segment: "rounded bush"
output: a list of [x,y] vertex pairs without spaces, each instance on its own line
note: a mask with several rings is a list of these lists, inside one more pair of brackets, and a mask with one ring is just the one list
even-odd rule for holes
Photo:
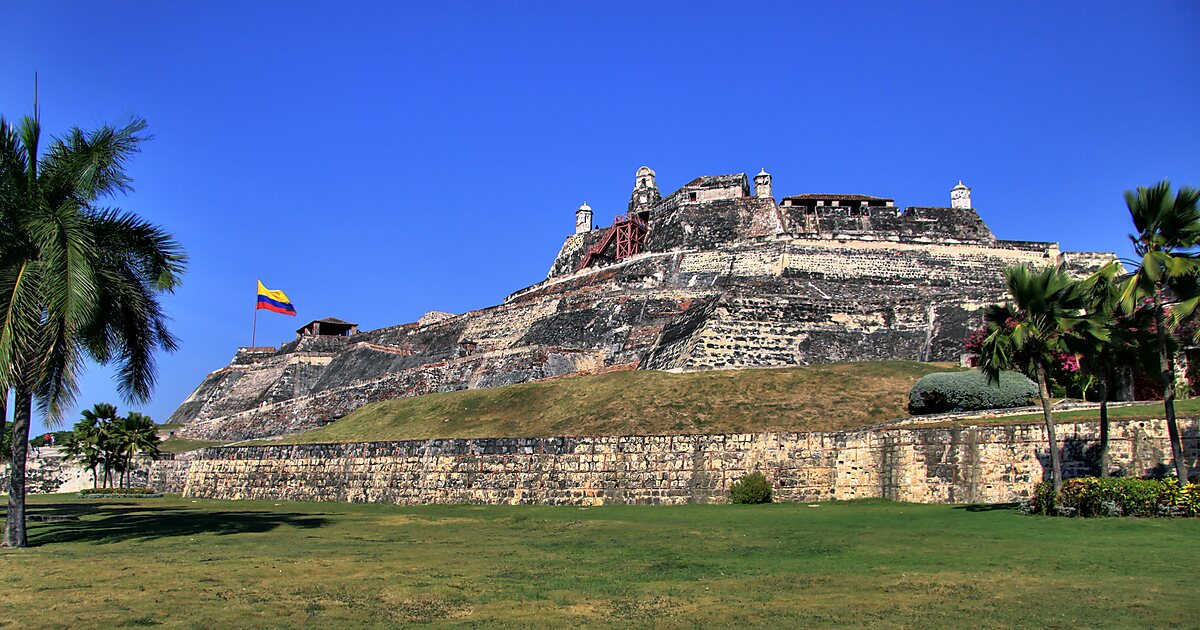
[[730,502],[737,504],[757,504],[770,503],[772,499],[772,488],[770,483],[762,473],[755,472],[746,475],[731,485],[730,494]]
[[917,415],[957,411],[1011,408],[1032,405],[1037,398],[1037,386],[1030,379],[1019,373],[1010,371],[1001,372],[998,383],[991,383],[986,375],[979,371],[931,373],[921,378],[913,387],[909,396],[909,412]]
[[1111,477],[1107,478],[1078,478],[1064,481],[1061,492],[1055,495],[1051,481],[1042,482],[1037,487],[1027,512],[1035,514],[1090,517],[1099,516],[1127,516],[1144,517],[1167,516],[1200,516],[1200,484],[1192,482],[1181,488],[1175,479],[1151,479]]

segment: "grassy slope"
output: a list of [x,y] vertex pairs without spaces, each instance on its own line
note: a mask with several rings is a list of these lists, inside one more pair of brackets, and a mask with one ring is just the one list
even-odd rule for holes
[[0,627],[72,628],[126,626],[300,628],[394,627],[410,622],[481,627],[894,627],[1047,628],[1195,626],[1195,585],[1200,577],[1200,519],[1071,519],[1019,516],[1013,509],[862,502],[752,506],[611,506],[595,508],[532,506],[397,506],[164,499],[85,502],[63,496],[32,496],[32,514],[82,513],[81,522],[31,525],[31,550],[0,550]]
[[[1110,408],[1108,413],[1110,420],[1151,419],[1159,419],[1164,417],[1164,407],[1162,401],[1153,401],[1143,404]],[[1052,414],[1056,422],[1099,421],[1099,409],[1070,411],[1057,411]],[[1200,398],[1176,399],[1175,409],[1178,417],[1195,417],[1200,414]],[[1044,416],[1040,413],[1018,415],[973,422],[975,423],[988,422],[1005,423],[1042,422]]]
[[219,446],[229,443],[221,441],[197,440],[177,438],[170,438],[160,443],[160,451],[175,453],[181,453],[209,447]]
[[478,390],[442,393],[371,404],[324,428],[286,439],[290,442],[343,442],[450,437],[468,437],[714,433],[773,430],[839,430],[905,416],[908,392],[915,381],[927,373],[954,369],[952,365],[895,361],[832,364],[786,368],[702,372],[679,374],[651,371],[627,371]]

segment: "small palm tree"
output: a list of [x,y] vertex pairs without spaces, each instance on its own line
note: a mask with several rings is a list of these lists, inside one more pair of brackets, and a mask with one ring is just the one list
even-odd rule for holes
[[42,150],[40,125],[36,114],[14,125],[0,117],[0,389],[14,391],[12,458],[9,477],[7,517],[3,545],[14,547],[25,546],[25,458],[34,401],[50,423],[56,422],[77,391],[76,381],[85,359],[118,363],[118,390],[131,401],[146,400],[154,383],[154,349],[174,349],[177,343],[169,333],[157,296],[177,287],[186,259],[176,241],[160,228],[126,212],[104,207],[100,202],[131,189],[124,165],[146,139],[144,122],[137,118],[123,128],[104,127],[88,133],[75,128]]
[[142,453],[149,455],[152,459],[157,459],[160,454],[159,448],[160,440],[157,434],[157,428],[151,418],[138,412],[130,412],[127,416],[120,418],[115,422],[116,448],[120,455],[125,476],[122,482],[123,487],[128,487],[129,480],[128,476],[133,469],[133,459],[137,454]]
[[1098,314],[1097,325],[1104,327],[1104,337],[1087,337],[1075,339],[1071,347],[1082,359],[1082,365],[1094,381],[1100,404],[1100,475],[1105,478],[1110,474],[1108,402],[1115,387],[1119,371],[1124,368],[1140,372],[1153,372],[1153,365],[1157,360],[1152,310],[1140,305],[1127,306],[1120,300],[1130,276],[1120,262],[1114,261],[1101,268],[1080,284],[1088,299],[1087,312]]
[[68,457],[79,460],[82,465],[91,472],[93,480],[93,487],[99,487],[99,482],[97,476],[97,470],[103,463],[104,458],[99,444],[100,438],[99,428],[86,418],[78,421],[74,427],[65,444],[65,450]]
[[[1187,484],[1188,474],[1175,412],[1175,364],[1167,329],[1194,311],[1200,301],[1197,278],[1200,273],[1200,256],[1196,251],[1200,244],[1200,190],[1184,186],[1173,196],[1169,181],[1164,180],[1155,185],[1125,192],[1124,197],[1137,233],[1129,236],[1139,260],[1122,297],[1127,309],[1144,298],[1150,299],[1159,356],[1159,371],[1163,392],[1164,408],[1175,470],[1180,484]],[[1172,305],[1176,306],[1168,322],[1167,309]]]
[[134,456],[141,455],[149,456],[152,460],[156,460],[162,454],[158,447],[162,442],[158,435],[158,428],[148,414],[144,415],[137,412],[130,412],[125,421],[125,432],[126,470],[132,470]]
[[113,427],[113,423],[118,416],[116,407],[108,403],[97,403],[90,409],[81,411],[82,418],[76,426],[76,430],[80,430],[81,437],[85,438],[84,443],[94,447],[98,463],[103,466],[103,474],[102,481],[104,486],[108,487],[116,457],[114,450],[116,443]]
[[1003,271],[1011,300],[986,308],[984,315],[985,335],[981,344],[979,356],[981,370],[994,380],[999,380],[1001,370],[1016,369],[1034,376],[1038,385],[1048,439],[1053,483],[1056,492],[1062,488],[1061,460],[1050,403],[1050,397],[1047,374],[1056,357],[1070,352],[1072,341],[1082,338],[1103,338],[1105,334],[1094,316],[1086,313],[1087,299],[1079,284],[1072,280],[1060,266],[1053,266],[1034,271],[1024,266],[1011,266]]

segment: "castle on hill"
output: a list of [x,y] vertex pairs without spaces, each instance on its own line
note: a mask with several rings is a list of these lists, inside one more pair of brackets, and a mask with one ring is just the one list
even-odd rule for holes
[[575,232],[567,236],[544,281],[510,294],[501,305],[460,314],[431,312],[416,322],[368,331],[334,317],[315,321],[297,330],[297,338],[279,348],[241,348],[229,365],[210,374],[170,417],[182,437],[229,440],[289,434],[322,426],[370,402],[442,391],[499,386],[574,373],[622,369],[697,370],[791,365],[840,361],[898,359],[924,361],[959,360],[963,340],[976,325],[982,308],[1003,298],[1003,266],[1061,264],[1074,273],[1084,274],[1116,258],[1113,253],[1063,252],[1055,242],[998,240],[972,206],[970,189],[961,182],[950,189],[949,206],[896,208],[893,199],[857,194],[798,194],[775,200],[771,175],[763,171],[751,179],[745,174],[700,177],[663,197],[652,168],[638,168],[626,212],[608,226],[595,227],[593,209],[584,204],[575,211]]

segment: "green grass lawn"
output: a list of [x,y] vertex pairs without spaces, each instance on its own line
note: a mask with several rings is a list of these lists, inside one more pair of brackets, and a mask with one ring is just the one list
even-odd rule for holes
[[646,435],[778,431],[834,431],[907,416],[908,391],[919,378],[931,372],[959,369],[951,364],[885,361],[830,364],[781,368],[697,372],[681,374],[639,370],[559,379],[494,388],[431,394],[370,404],[323,428],[287,438],[283,441],[297,443],[512,436],[529,437],[573,435]]
[[161,442],[159,446],[161,451],[175,453],[182,453],[209,447],[222,446],[229,442],[220,441],[198,440],[178,438],[171,438]]
[[31,525],[31,549],[0,551],[0,627],[74,628],[127,626],[304,628],[390,627],[420,621],[435,626],[695,627],[699,626],[1059,628],[1196,627],[1196,584],[1200,578],[1200,520],[1066,519],[1021,516],[1008,507],[933,506],[869,501],[807,505],[653,507],[431,506],[409,508],[381,505],[245,502],[179,499],[82,501],[62,496],[33,497],[32,514],[78,514],[80,521]]
[[[1163,403],[1159,401],[1149,401],[1142,404],[1119,407],[1109,407],[1109,420],[1127,420],[1160,419],[1165,417]],[[1040,423],[1045,420],[1041,412],[989,418],[967,418],[927,424],[922,426],[947,426],[1001,424]],[[1053,411],[1054,422],[1099,422],[1099,408],[1070,411]],[[1180,418],[1192,418],[1200,416],[1200,397],[1175,400],[1176,415]]]

